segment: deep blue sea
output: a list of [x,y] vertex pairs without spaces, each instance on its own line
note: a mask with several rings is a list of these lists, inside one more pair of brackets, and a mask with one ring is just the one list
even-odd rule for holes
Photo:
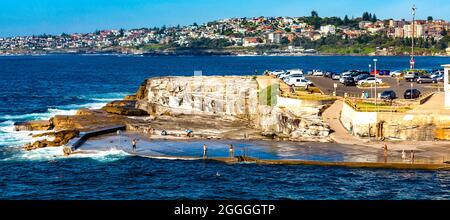
[[[218,56],[204,57],[165,57],[55,55],[43,56],[16,56],[0,57],[0,199],[376,199],[450,199],[450,171],[413,171],[370,169],[358,169],[304,166],[263,166],[251,164],[228,165],[198,161],[180,161],[149,159],[132,157],[122,152],[114,152],[77,158],[52,158],[58,148],[27,152],[22,151],[20,146],[31,140],[27,132],[13,132],[13,122],[35,119],[46,119],[56,114],[72,114],[80,107],[98,108],[109,101],[122,98],[126,94],[134,93],[143,80],[150,77],[173,75],[193,75],[195,71],[202,71],[204,75],[252,75],[267,70],[301,68],[305,70],[318,69],[341,71],[348,69],[366,69],[374,57],[318,56],[294,57],[222,57]],[[408,69],[409,57],[378,57],[378,69]],[[434,69],[450,62],[449,57],[416,57],[416,68]]]

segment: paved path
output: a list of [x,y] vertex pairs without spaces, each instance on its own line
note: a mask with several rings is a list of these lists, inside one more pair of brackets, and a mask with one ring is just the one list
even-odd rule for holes
[[450,109],[445,109],[444,104],[445,95],[444,92],[438,92],[440,93],[435,93],[432,97],[423,104],[416,107],[412,110],[407,112],[407,113],[416,114],[437,114],[442,115],[446,114],[450,115]]
[[362,142],[362,140],[349,134],[347,130],[342,124],[339,119],[340,117],[340,113],[342,109],[343,103],[341,100],[337,100],[337,101],[323,112],[322,116],[323,120],[329,124],[331,129],[334,131],[330,136],[332,139],[338,143],[347,144],[353,144]]

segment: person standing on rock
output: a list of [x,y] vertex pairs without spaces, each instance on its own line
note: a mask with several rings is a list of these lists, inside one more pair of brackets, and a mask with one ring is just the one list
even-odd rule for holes
[[388,152],[388,148],[386,143],[385,143],[383,148],[384,150],[384,162],[387,163]]
[[137,145],[137,141],[138,140],[134,139],[132,141],[132,150],[134,154],[136,151]]
[[207,152],[208,148],[206,144],[204,144],[203,147],[203,158],[206,159],[207,157]]

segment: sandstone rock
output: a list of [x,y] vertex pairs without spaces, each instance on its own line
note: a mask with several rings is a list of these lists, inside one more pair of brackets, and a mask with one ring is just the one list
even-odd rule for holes
[[123,100],[119,101],[114,101],[110,103],[109,103],[104,107],[102,109],[107,112],[113,114],[129,116],[145,116],[149,115],[146,111],[139,109],[136,108],[136,101],[134,100]]
[[86,115],[93,115],[97,113],[99,113],[99,111],[98,110],[94,110],[85,108],[80,108],[82,109],[78,109],[76,113],[76,115],[81,115],[79,116]]
[[124,100],[137,100],[137,96],[135,95],[128,95],[124,97]]
[[147,96],[147,81],[149,80],[145,80],[140,86],[135,96],[136,100],[142,100],[146,98]]
[[64,130],[62,131],[45,133],[33,136],[33,137],[37,137],[48,136],[53,138],[54,139],[50,141],[48,140],[43,140],[37,141],[31,144],[26,144],[24,147],[25,150],[30,150],[48,147],[61,146],[66,144],[72,139],[79,136],[79,131],[77,130]]
[[33,131],[37,130],[41,131],[44,130],[48,130],[52,129],[53,125],[51,121],[49,120],[34,120],[36,121],[18,122],[14,124],[16,132],[17,131]]

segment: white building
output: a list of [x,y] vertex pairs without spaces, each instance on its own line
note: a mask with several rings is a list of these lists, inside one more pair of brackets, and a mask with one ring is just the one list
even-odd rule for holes
[[330,34],[334,34],[336,33],[336,29],[334,25],[324,25],[326,26],[321,26],[320,28],[320,32],[323,34],[327,35]]
[[[415,24],[414,27],[414,37],[416,38],[420,38],[424,36],[424,30],[423,25],[417,24]],[[413,32],[412,25],[404,25],[404,37],[411,38],[412,38]]]
[[282,36],[282,34],[278,32],[273,32],[268,34],[267,35],[267,39],[268,43],[276,44],[280,44]]
[[444,68],[444,83],[445,101],[445,105],[444,105],[446,109],[450,109],[450,64],[446,64],[448,65],[442,65]]

